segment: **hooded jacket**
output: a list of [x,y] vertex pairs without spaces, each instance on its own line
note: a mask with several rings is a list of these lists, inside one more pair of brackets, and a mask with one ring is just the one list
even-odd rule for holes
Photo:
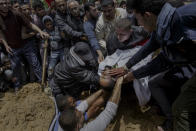
[[[64,46],[61,35],[60,33],[61,33],[59,28],[56,26],[53,27],[55,28],[51,31],[50,31],[46,29],[43,30],[43,31],[48,33],[50,35],[49,40],[49,46],[51,51],[59,50],[60,49],[64,48]],[[54,23],[52,18],[49,16],[44,16],[42,20],[42,23],[45,24],[45,21],[49,20],[53,23]]]
[[90,84],[94,84],[98,86],[100,77],[99,76],[97,73],[97,71],[91,68],[87,65],[85,63],[74,51],[75,46],[73,46],[70,50],[65,56],[64,61],[58,64],[55,69],[54,77],[54,81],[65,95],[67,92],[68,94],[73,96],[73,97],[77,98],[83,90],[85,88],[89,87]]

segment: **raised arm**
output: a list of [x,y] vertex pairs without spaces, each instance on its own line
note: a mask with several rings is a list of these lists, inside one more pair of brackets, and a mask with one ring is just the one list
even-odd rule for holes
[[41,37],[41,38],[45,39],[49,38],[49,34],[48,34],[45,32],[44,32],[38,27],[34,24],[32,23],[30,23],[30,27],[33,28],[31,29],[39,33]]
[[122,77],[118,78],[118,79],[116,83],[112,94],[109,100],[109,102],[110,102],[114,103],[118,105],[120,100],[121,94],[121,90],[123,79],[123,77]]
[[86,100],[88,104],[88,106],[91,106],[93,103],[93,101],[94,103],[96,99],[100,96],[101,96],[101,95],[103,92],[103,90],[101,89],[99,90],[92,95],[87,98]]
[[10,54],[12,54],[12,50],[10,46],[8,44],[4,35],[2,31],[0,29],[0,39],[2,42],[2,43],[6,49],[6,51]]

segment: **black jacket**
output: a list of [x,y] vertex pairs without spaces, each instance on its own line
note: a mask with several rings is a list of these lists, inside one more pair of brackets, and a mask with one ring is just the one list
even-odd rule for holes
[[[70,41],[72,39],[77,38],[81,38],[79,37],[83,36],[83,32],[77,31],[71,28],[73,27],[69,26],[68,22],[67,21],[67,14],[63,14],[59,12],[57,12],[54,19],[55,21],[56,26],[58,26],[61,30],[62,31],[64,32],[66,41]],[[69,46],[71,46],[70,44]]]
[[134,47],[140,42],[147,39],[149,35],[146,31],[144,31],[142,27],[134,26],[132,28],[133,31],[131,37],[126,42],[122,43],[120,43],[115,32],[111,32],[108,38],[107,43],[107,49],[108,55],[111,55],[118,49],[124,50],[133,48]]
[[100,76],[95,72],[97,72],[95,69],[95,71],[86,65],[74,51],[74,45],[70,50],[65,56],[64,61],[63,61],[56,66],[54,74],[54,81],[56,85],[60,88],[62,93],[66,94],[67,93],[72,96],[76,98],[77,98],[84,89],[84,88],[89,87],[90,84],[93,84],[98,85],[99,83]]

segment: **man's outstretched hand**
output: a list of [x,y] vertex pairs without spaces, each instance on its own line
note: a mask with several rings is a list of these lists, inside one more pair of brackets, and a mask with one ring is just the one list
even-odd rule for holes
[[107,71],[108,74],[113,77],[120,77],[126,75],[128,72],[128,70],[123,67],[119,67],[121,68],[110,69],[112,70]]
[[127,72],[129,73],[125,75],[124,78],[124,83],[132,82],[135,78],[132,72]]

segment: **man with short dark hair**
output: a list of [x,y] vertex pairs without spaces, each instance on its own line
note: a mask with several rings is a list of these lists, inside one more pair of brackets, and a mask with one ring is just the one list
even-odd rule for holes
[[12,8],[17,11],[19,12],[20,10],[20,5],[17,1],[13,1],[12,4]]
[[[196,88],[196,49],[196,43],[195,45],[196,35],[195,25],[196,19],[196,4],[194,1],[192,4],[186,5],[176,9],[164,0],[127,0],[128,8],[132,9],[137,19],[139,24],[143,26],[148,31],[152,33],[149,42],[129,60],[124,69],[118,69],[111,71],[111,74],[124,74],[124,70],[126,68],[130,68],[144,58],[150,53],[161,47],[162,51],[156,58],[146,65],[136,70],[129,72],[126,76],[124,80],[131,81],[137,78],[141,78],[150,75],[154,75],[167,70],[168,69],[172,69],[175,73],[175,77],[189,79],[182,87],[182,91],[176,100],[173,105],[174,129],[175,131],[194,130],[196,123],[195,119],[196,107],[196,100],[195,96]],[[165,130],[159,127],[159,130]]]
[[12,69],[13,69],[15,77],[15,89],[18,90],[18,89],[21,85],[20,84],[19,78],[20,72],[18,72],[18,68],[19,70],[21,56],[24,55],[27,59],[29,64],[31,64],[33,68],[37,78],[41,81],[41,66],[39,62],[36,54],[32,45],[24,42],[24,40],[22,40],[22,27],[24,26],[33,30],[39,33],[42,38],[48,38],[49,36],[48,34],[40,30],[37,26],[33,24],[24,16],[20,13],[19,12],[15,12],[8,8],[7,1],[5,0],[1,0],[0,3],[0,15],[2,19],[4,26],[3,28],[0,28],[0,39],[2,39],[5,47],[8,53],[11,60]]
[[109,99],[105,108],[95,119],[90,122],[89,122],[86,124],[84,124],[84,118],[83,114],[88,108],[92,103],[92,99],[88,99],[80,104],[77,108],[78,109],[70,109],[66,110],[60,115],[59,122],[62,129],[61,131],[67,131],[65,130],[74,131],[104,131],[116,114],[118,106],[120,101],[121,95],[121,90],[123,79],[123,77],[120,77],[117,81],[112,93],[111,97]]
[[95,53],[98,57],[98,61],[99,63],[104,60],[104,57],[101,51],[100,46],[96,37],[95,30],[96,23],[99,15],[98,16],[98,12],[97,9],[93,3],[86,3],[84,6],[85,13],[87,20],[88,21],[84,22],[84,30],[88,38],[89,42]]
[[126,18],[127,16],[127,11],[121,8],[116,8],[115,9],[113,0],[102,0],[101,3],[102,10],[103,12],[99,18],[96,25],[96,30],[95,28],[97,38],[101,47],[102,51],[103,54],[106,55],[106,45],[107,45],[106,41],[110,33],[114,31],[114,26],[115,22],[121,18]]
[[33,8],[37,17],[37,18],[34,22],[39,28],[43,30],[44,28],[44,26],[42,22],[42,18],[46,15],[46,11],[44,9],[43,3],[40,2],[42,1],[35,1],[35,3],[33,3]]

